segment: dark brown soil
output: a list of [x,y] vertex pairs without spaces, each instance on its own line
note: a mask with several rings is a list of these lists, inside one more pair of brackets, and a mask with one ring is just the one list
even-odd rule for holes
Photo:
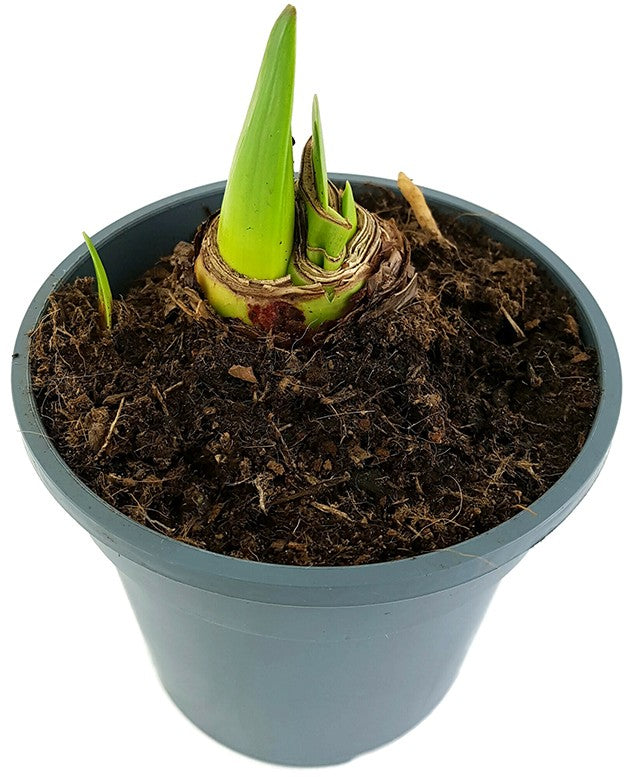
[[536,499],[565,471],[586,439],[599,398],[596,355],[582,344],[573,305],[527,258],[517,257],[492,240],[466,230],[459,222],[439,224],[459,250],[448,254],[434,244],[421,248],[405,205],[378,195],[380,213],[396,218],[413,247],[413,258],[420,273],[418,297],[404,312],[358,316],[310,342],[292,343],[218,318],[199,297],[194,279],[192,246],[182,242],[115,304],[113,333],[101,332],[92,281],[84,278],[52,295],[50,308],[32,337],[32,381],[46,429],[65,460],[96,493],[127,515],[171,537],[223,554],[262,561],[304,565],[360,564],[409,557],[457,543],[496,526]]

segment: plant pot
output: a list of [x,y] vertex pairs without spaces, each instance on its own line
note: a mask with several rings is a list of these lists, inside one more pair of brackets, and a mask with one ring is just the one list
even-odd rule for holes
[[[61,459],[44,432],[31,391],[28,364],[28,334],[44,311],[49,293],[59,285],[93,272],[87,250],[81,246],[62,262],[39,290],[23,321],[17,341],[13,366],[14,403],[27,450],[37,471],[55,498],[90,534],[116,566],[148,644],[161,681],[177,705],[201,729],[233,749],[267,761],[297,765],[322,765],[343,761],[391,740],[414,726],[436,706],[451,685],[499,581],[531,547],[553,530],[579,502],[596,478],[609,449],[620,407],[621,379],[618,357],[608,324],[589,292],[565,264],[537,240],[500,217],[454,197],[426,190],[427,201],[437,212],[463,214],[516,252],[531,257],[575,298],[584,338],[599,354],[602,397],[590,435],[568,471],[529,509],[484,534],[447,549],[404,560],[353,567],[288,567],[224,557],[165,537],[114,510],[83,485]],[[121,219],[95,236],[115,295],[181,239],[190,239],[199,223],[220,205],[225,183],[217,183],[169,197]],[[368,182],[393,189],[394,182],[357,176],[331,176],[336,183],[349,179],[359,199]]]

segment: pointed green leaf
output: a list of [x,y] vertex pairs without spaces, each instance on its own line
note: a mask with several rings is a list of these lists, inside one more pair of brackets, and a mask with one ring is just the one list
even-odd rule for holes
[[112,323],[112,297],[111,290],[105,269],[98,253],[90,237],[84,231],[82,234],[93,262],[94,269],[97,283],[98,305],[102,323],[105,329],[111,329]]
[[342,195],[328,183],[321,120],[317,96],[314,95],[312,113],[312,137],[307,143],[303,154],[300,175],[299,190],[305,205],[307,225],[307,254],[310,261],[328,271],[333,271],[340,267],[344,259],[346,246],[356,232],[357,224],[356,208],[352,191],[348,182]]
[[349,182],[347,180],[345,186],[341,200],[341,215],[350,222],[353,231],[352,234],[356,231],[358,220],[356,206],[353,191]]
[[257,279],[275,279],[285,275],[293,247],[295,204],[291,127],[295,66],[296,32],[296,10],[290,5],[283,11],[271,31],[249,108],[236,149],[225,193],[219,221],[218,246],[224,261],[241,274]]
[[337,256],[341,258],[333,259],[328,255],[324,258],[323,267],[325,270],[332,271],[338,269],[343,258],[342,250],[354,235],[357,229],[358,219],[355,201],[352,189],[349,182],[347,181],[341,197],[341,215],[350,225],[350,230],[343,233],[344,245]]
[[318,99],[317,95],[314,94],[312,106],[312,128],[313,144],[312,159],[316,190],[318,199],[323,209],[328,208],[328,183],[322,130]]

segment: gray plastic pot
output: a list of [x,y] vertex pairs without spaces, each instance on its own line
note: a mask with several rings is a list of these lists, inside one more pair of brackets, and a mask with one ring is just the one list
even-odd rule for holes
[[[90,534],[116,566],[149,647],[163,686],[181,709],[199,728],[235,750],[265,760],[292,765],[319,765],[340,762],[387,742],[413,727],[437,705],[451,685],[500,579],[571,512],[592,485],[606,457],[619,413],[621,386],[620,366],[613,338],[599,307],[583,284],[557,256],[528,234],[498,216],[457,198],[427,190],[427,200],[436,211],[464,214],[511,248],[534,259],[576,298],[584,338],[599,351],[602,397],[591,433],[569,470],[531,507],[491,531],[453,547],[411,559],[356,567],[303,568],[266,564],[225,557],[172,540],[137,523],[108,506],[76,478],[47,439],[32,397],[28,367],[28,334],[44,311],[49,292],[74,278],[93,273],[86,249],[78,247],[48,278],[29,307],[17,339],[13,368],[14,403],[26,446],[36,470],[55,498]],[[181,239],[190,239],[199,223],[220,205],[225,183],[216,183],[169,197],[119,220],[94,237],[116,294]],[[348,177],[359,197],[367,183],[393,188],[393,181],[355,176],[332,176],[341,183]]]

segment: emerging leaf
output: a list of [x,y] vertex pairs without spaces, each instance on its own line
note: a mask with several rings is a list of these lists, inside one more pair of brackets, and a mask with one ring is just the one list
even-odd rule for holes
[[98,253],[90,237],[84,231],[82,234],[93,262],[94,269],[97,283],[98,305],[102,324],[104,328],[111,330],[112,322],[112,297],[111,290],[105,269]]
[[296,10],[290,5],[283,11],[271,31],[249,108],[233,159],[219,219],[218,243],[221,256],[228,265],[245,276],[260,279],[276,279],[285,275],[293,247],[295,208],[291,123],[294,83],[296,43]]
[[347,244],[355,234],[357,226],[357,216],[355,203],[350,185],[347,181],[341,201],[336,191],[328,182],[325,159],[323,135],[317,95],[313,98],[312,119],[312,137],[307,143],[303,154],[299,185],[299,190],[306,210],[307,230],[307,254],[310,261],[328,271],[337,270],[343,261]]

